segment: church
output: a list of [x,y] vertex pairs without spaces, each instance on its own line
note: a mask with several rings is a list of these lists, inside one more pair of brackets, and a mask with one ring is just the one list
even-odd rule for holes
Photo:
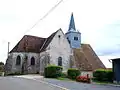
[[42,75],[44,72],[44,68],[48,65],[54,65],[61,66],[63,67],[63,71],[65,71],[69,68],[77,68],[82,71],[92,71],[99,68],[105,68],[104,64],[101,61],[92,48],[89,44],[81,44],[81,33],[77,30],[76,30],[73,13],[71,15],[69,27],[66,33],[64,34],[62,30],[63,29],[60,29],[50,35],[49,37],[45,38],[34,36],[28,35],[24,35],[23,37],[9,53],[9,55],[6,61],[5,67],[5,71],[8,73],[13,73],[17,72],[29,74],[30,73],[39,73]]

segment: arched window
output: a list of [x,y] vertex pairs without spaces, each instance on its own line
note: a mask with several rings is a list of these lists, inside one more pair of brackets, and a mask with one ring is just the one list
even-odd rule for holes
[[18,55],[16,59],[16,65],[20,65],[21,63],[21,57]]
[[58,35],[58,39],[59,38],[62,36]]
[[62,57],[58,57],[58,66],[62,66]]
[[35,65],[35,58],[33,56],[31,59],[31,65]]

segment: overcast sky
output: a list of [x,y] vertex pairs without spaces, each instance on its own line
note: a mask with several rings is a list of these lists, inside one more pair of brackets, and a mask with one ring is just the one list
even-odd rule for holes
[[[120,0],[65,0],[51,13],[43,20],[38,23],[34,28],[30,30],[29,29],[41,18],[50,10],[50,8],[60,1],[61,0],[0,0],[0,51],[0,61],[6,62],[5,61],[7,57],[7,43],[9,40],[10,44],[10,50],[15,46],[18,41],[22,38],[24,34],[28,34],[43,37],[47,37],[52,33],[59,29],[60,27],[65,32],[63,33],[67,32],[71,13],[73,11],[74,15],[76,27],[82,34],[82,43],[89,43],[107,67],[111,67],[111,65],[108,61],[108,59],[115,57],[119,57],[120,53],[120,4]],[[30,32],[25,33],[28,29],[29,31]]]

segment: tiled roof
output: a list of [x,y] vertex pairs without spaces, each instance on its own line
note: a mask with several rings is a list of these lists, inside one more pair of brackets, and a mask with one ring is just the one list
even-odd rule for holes
[[31,52],[38,53],[44,51],[51,41],[55,35],[58,31],[58,30],[52,34],[47,38],[43,38],[35,36],[27,35],[23,36],[23,37],[18,43],[10,52],[10,53],[13,52]]
[[18,43],[10,52],[10,53],[13,52],[32,52],[39,53],[39,51],[41,47],[46,39],[47,38],[43,38],[29,35],[27,35],[23,36],[23,37]]
[[[57,31],[53,33],[46,39],[44,43],[40,49],[40,52],[45,51],[45,50],[55,35],[58,31],[57,29]],[[60,28],[59,30],[61,30]]]
[[94,50],[93,50],[89,44],[82,44],[80,49],[73,49],[76,63],[76,66],[82,70],[93,70],[91,71],[101,68],[105,68],[105,66],[104,65],[96,54]]

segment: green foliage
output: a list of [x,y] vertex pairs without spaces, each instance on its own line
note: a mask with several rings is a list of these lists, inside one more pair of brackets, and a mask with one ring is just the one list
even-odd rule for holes
[[0,62],[0,65],[4,65],[4,63],[2,62]]
[[3,72],[4,70],[4,63],[2,62],[0,62],[0,72]]
[[101,81],[107,81],[112,82],[113,78],[113,74],[112,70],[99,69],[93,72],[93,74],[94,80]]
[[62,69],[64,69],[60,66],[57,66],[51,65],[46,67],[44,73],[45,71],[44,75],[45,77],[50,78],[56,78],[61,76],[62,74]]
[[76,79],[76,77],[80,75],[80,71],[78,69],[74,68],[69,68],[67,72],[68,78],[72,79]]
[[66,81],[70,81],[72,80],[68,78],[58,77],[57,80],[62,80]]
[[4,70],[4,66],[2,65],[0,65],[0,72],[3,72]]
[[63,73],[62,72],[60,77],[63,78],[67,78],[67,74]]
[[5,76],[9,76],[20,75],[24,75],[20,72],[14,72],[12,73],[5,73]]
[[0,76],[2,76],[2,72],[0,72]]

